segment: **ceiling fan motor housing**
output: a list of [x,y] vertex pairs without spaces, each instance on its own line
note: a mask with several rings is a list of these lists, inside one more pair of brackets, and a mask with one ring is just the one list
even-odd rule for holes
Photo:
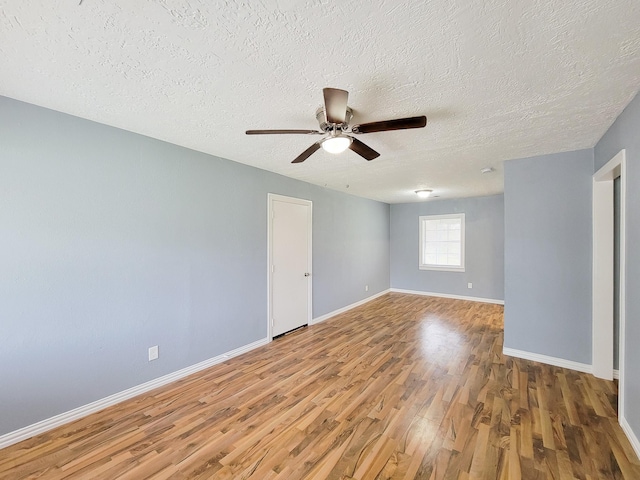
[[316,111],[316,118],[319,125],[319,129],[324,132],[329,132],[334,130],[334,127],[343,131],[347,131],[351,120],[353,115],[353,112],[351,108],[347,107],[345,118],[345,123],[335,124],[327,122],[325,109],[324,106],[320,106]]

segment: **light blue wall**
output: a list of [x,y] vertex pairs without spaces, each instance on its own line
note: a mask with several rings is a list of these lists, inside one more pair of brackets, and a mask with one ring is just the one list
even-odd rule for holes
[[[389,288],[389,205],[347,195],[103,125],[0,97],[0,354],[0,435],[83,405],[266,337],[267,283],[267,192],[313,200],[313,314],[317,317]],[[147,347],[160,345],[160,359],[147,362]]]
[[626,370],[624,371],[626,418],[638,439],[640,436],[640,354],[640,295],[640,249],[636,246],[640,245],[640,196],[637,192],[640,188],[640,96],[637,95],[621,114],[595,147],[595,170],[599,169],[618,153],[621,149],[625,149],[627,161],[626,180],[627,194],[626,205],[626,295],[625,316],[626,320],[625,363]]
[[591,317],[592,193],[593,151],[589,149],[542,156],[505,162],[505,347],[559,358],[591,365],[591,344],[592,328]]
[[[504,200],[503,195],[468,198],[452,200],[434,200],[417,203],[391,205],[391,284],[393,288],[503,300],[504,292]],[[465,257],[465,272],[445,272],[422,270],[418,269],[419,257],[419,215],[465,213],[466,252]],[[471,290],[466,286],[470,281],[474,285]]]

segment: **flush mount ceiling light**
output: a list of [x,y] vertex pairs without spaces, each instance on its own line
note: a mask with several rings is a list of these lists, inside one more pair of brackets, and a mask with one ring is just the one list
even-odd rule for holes
[[321,145],[324,150],[330,153],[335,154],[341,153],[347,149],[348,149],[352,142],[352,138],[347,136],[338,135],[332,136],[325,139],[321,142]]
[[492,167],[485,167],[481,169],[481,173],[484,174],[490,173],[494,171],[494,168]]
[[431,195],[432,191],[433,190],[427,189],[423,189],[421,190],[416,190],[415,193],[421,198],[427,198]]

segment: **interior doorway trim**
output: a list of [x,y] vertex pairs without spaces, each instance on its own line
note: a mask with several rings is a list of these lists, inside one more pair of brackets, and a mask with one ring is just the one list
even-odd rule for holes
[[624,418],[625,352],[626,280],[626,154],[624,148],[593,175],[593,256],[592,279],[592,320],[593,324],[592,353],[593,374],[599,378],[613,379],[613,306],[614,258],[613,199],[613,183],[615,178],[620,177],[620,258],[619,281],[620,290],[619,297],[620,312],[619,367],[619,417]]
[[[269,342],[273,340],[273,306],[272,302],[273,288],[273,232],[274,202],[278,201],[304,205],[309,207],[309,213],[307,229],[308,234],[307,251],[308,264],[307,271],[312,273],[312,218],[313,212],[312,201],[298,198],[281,195],[272,193],[268,193],[268,208],[267,217],[268,221],[267,250],[268,254],[267,273],[267,289],[268,293],[267,306],[268,310],[267,315],[267,337]],[[312,324],[312,291],[313,275],[310,275],[307,284],[307,296],[308,300],[307,313],[307,325]]]

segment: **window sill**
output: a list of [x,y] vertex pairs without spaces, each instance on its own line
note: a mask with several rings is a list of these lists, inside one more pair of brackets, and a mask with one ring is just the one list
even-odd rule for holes
[[465,267],[442,266],[430,265],[419,265],[419,269],[422,270],[438,271],[459,272],[465,272]]

